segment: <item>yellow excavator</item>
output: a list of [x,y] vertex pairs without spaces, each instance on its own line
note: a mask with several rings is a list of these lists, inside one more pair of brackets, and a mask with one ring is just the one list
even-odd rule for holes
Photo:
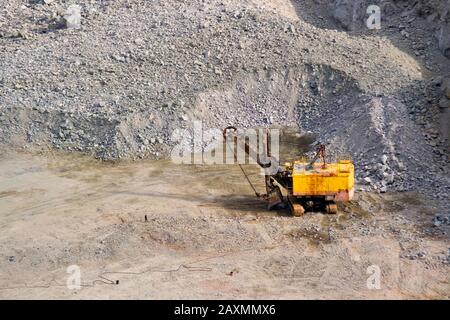
[[[238,164],[253,189],[257,197],[263,199],[268,202],[268,210],[272,209],[284,203],[288,204],[292,214],[296,216],[302,216],[307,209],[323,210],[330,214],[336,214],[338,209],[336,202],[352,200],[354,193],[354,165],[350,159],[342,159],[334,163],[327,163],[325,145],[319,143],[316,147],[316,155],[311,161],[297,160],[279,166],[277,159],[272,158],[270,147],[270,133],[267,129],[262,145],[265,149],[264,160],[261,160],[261,154],[253,151],[245,139],[241,141],[242,147],[247,155],[252,156],[256,155],[256,161],[260,167],[264,169],[266,193],[262,194],[258,193],[239,162]],[[238,146],[238,133],[236,127],[230,126],[223,130],[224,141],[233,141],[235,146]],[[238,158],[235,152],[235,160]]]

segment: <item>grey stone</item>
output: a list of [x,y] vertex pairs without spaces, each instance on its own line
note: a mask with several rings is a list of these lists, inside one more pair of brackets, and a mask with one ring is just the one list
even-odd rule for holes
[[390,174],[386,174],[384,178],[387,183],[388,184],[392,184],[394,181],[394,174],[392,173],[388,173]]
[[339,3],[334,10],[333,15],[334,19],[340,23],[345,29],[350,30],[353,28],[353,10],[352,6],[351,1],[344,1],[340,3]]
[[438,38],[439,48],[442,53],[446,58],[450,59],[450,24],[448,23],[443,25],[442,25],[438,33]]
[[63,18],[67,29],[80,29],[81,27],[81,7],[78,5],[70,5],[66,11]]
[[450,100],[445,97],[442,97],[439,102],[439,108],[442,109],[446,109],[450,107]]

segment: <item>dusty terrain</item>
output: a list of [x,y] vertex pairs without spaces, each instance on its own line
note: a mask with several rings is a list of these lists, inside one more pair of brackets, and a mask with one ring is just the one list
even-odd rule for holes
[[[450,2],[442,0],[423,1],[227,0],[217,1],[145,0],[9,0],[0,11],[0,298],[417,298],[426,299],[449,298],[450,226],[449,128],[450,112]],[[296,220],[283,211],[270,212],[253,195],[238,168],[230,166],[177,166],[167,159],[173,146],[180,143],[172,134],[178,129],[190,130],[198,119],[208,128],[271,126],[290,126],[328,144],[329,155],[350,154],[355,162],[357,190],[355,201],[342,206],[337,217],[314,212]],[[382,7],[382,30],[369,30],[364,26],[365,9],[370,1]],[[66,289],[66,268],[73,264],[81,266],[83,289],[73,291]],[[67,28],[66,11],[70,4],[81,5],[81,24],[75,29]],[[376,265],[382,272],[380,291],[367,289],[368,267]],[[262,181],[255,168],[249,167],[253,181]]]
[[[359,192],[355,201],[340,207],[340,213],[334,216],[311,212],[301,218],[294,218],[286,211],[267,211],[265,203],[256,199],[237,166],[209,166],[175,165],[168,161],[148,161],[137,163],[103,164],[86,157],[59,155],[4,154],[0,161],[1,257],[0,298],[191,298],[200,299],[223,298],[284,298],[293,299],[338,298],[441,299],[450,297],[450,223],[448,219],[439,224],[432,220],[436,212],[422,196],[413,192],[379,194]],[[82,289],[68,290],[66,268],[77,264],[81,269]],[[376,265],[381,269],[380,290],[367,289],[368,267]],[[262,179],[255,167],[247,166],[251,178],[262,191]]]

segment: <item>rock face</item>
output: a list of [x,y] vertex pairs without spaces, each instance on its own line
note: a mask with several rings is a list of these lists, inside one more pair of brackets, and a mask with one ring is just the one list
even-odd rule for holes
[[81,7],[78,5],[73,5],[69,6],[65,13],[63,18],[65,25],[66,29],[80,29],[81,27]]
[[[450,59],[450,2],[446,0],[423,0],[417,1],[401,0],[392,2],[360,0],[336,0],[330,2],[330,9],[335,20],[344,30],[351,31],[359,31],[365,28],[365,20],[368,18],[367,9],[369,5],[379,5],[381,12],[381,19],[384,23],[387,16],[396,15],[408,18],[410,22],[414,22],[415,16],[420,16],[427,20],[433,26],[436,31],[436,36],[441,53],[446,57]],[[402,29],[406,26],[399,26],[401,33],[406,37],[410,37],[409,33]]]
[[438,45],[441,52],[446,58],[450,59],[450,1],[444,0],[421,0],[416,3],[414,7],[415,11],[419,16],[423,16],[429,22],[435,25],[435,29],[437,30],[436,35],[438,41]]

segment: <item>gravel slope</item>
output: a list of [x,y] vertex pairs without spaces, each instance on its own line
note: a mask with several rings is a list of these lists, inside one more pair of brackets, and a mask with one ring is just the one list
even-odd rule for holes
[[[15,19],[5,19],[2,25],[4,37],[0,39],[2,73],[0,95],[4,141],[18,139],[20,144],[28,143],[35,145],[43,141],[55,147],[92,153],[101,158],[116,158],[154,155],[161,147],[157,141],[168,143],[172,129],[183,126],[188,113],[197,107],[199,95],[212,89],[219,90],[236,83],[244,76],[253,77],[262,72],[283,73],[291,69],[301,74],[305,65],[329,67],[353,79],[362,90],[372,93],[392,94],[422,78],[418,63],[386,40],[371,36],[353,37],[345,33],[317,28],[300,20],[276,13],[258,3],[242,4],[238,1],[224,1],[207,4],[202,1],[137,1],[91,2],[82,7],[83,16],[81,30],[58,29],[60,15],[70,2],[54,1],[48,6],[39,2],[11,1],[3,11]],[[245,110],[239,109],[243,124],[255,124],[264,120],[254,115],[251,102]],[[283,125],[285,110],[272,110],[274,121]],[[232,114],[240,105],[218,105]],[[153,139],[155,145],[145,145],[140,136]],[[281,97],[267,97],[268,101],[278,98],[279,107],[283,107]],[[207,124],[210,120],[211,114],[206,114],[203,119]]]
[[[439,52],[439,44],[420,30],[431,32],[435,22],[429,18],[435,11],[405,1],[397,3],[396,11],[405,13],[383,17],[385,28],[378,32],[346,26],[343,20],[320,8],[340,9],[345,2],[326,4],[320,0],[309,6],[303,1],[210,1],[142,1],[136,0],[80,2],[82,11],[81,28],[73,30],[64,27],[64,12],[73,1],[14,1],[8,2],[1,12],[0,29],[0,143],[32,149],[60,149],[85,153],[107,160],[167,157],[175,141],[171,138],[175,129],[192,127],[192,121],[201,119],[206,127],[223,128],[226,124],[244,127],[276,125],[294,126],[311,131],[321,140],[330,142],[330,151],[350,153],[356,159],[358,182],[368,185],[369,190],[419,190],[448,204],[449,178],[448,153],[446,137],[439,128],[439,121],[445,126],[446,81],[442,78],[448,71],[448,60]],[[440,10],[440,20],[446,19]]]

